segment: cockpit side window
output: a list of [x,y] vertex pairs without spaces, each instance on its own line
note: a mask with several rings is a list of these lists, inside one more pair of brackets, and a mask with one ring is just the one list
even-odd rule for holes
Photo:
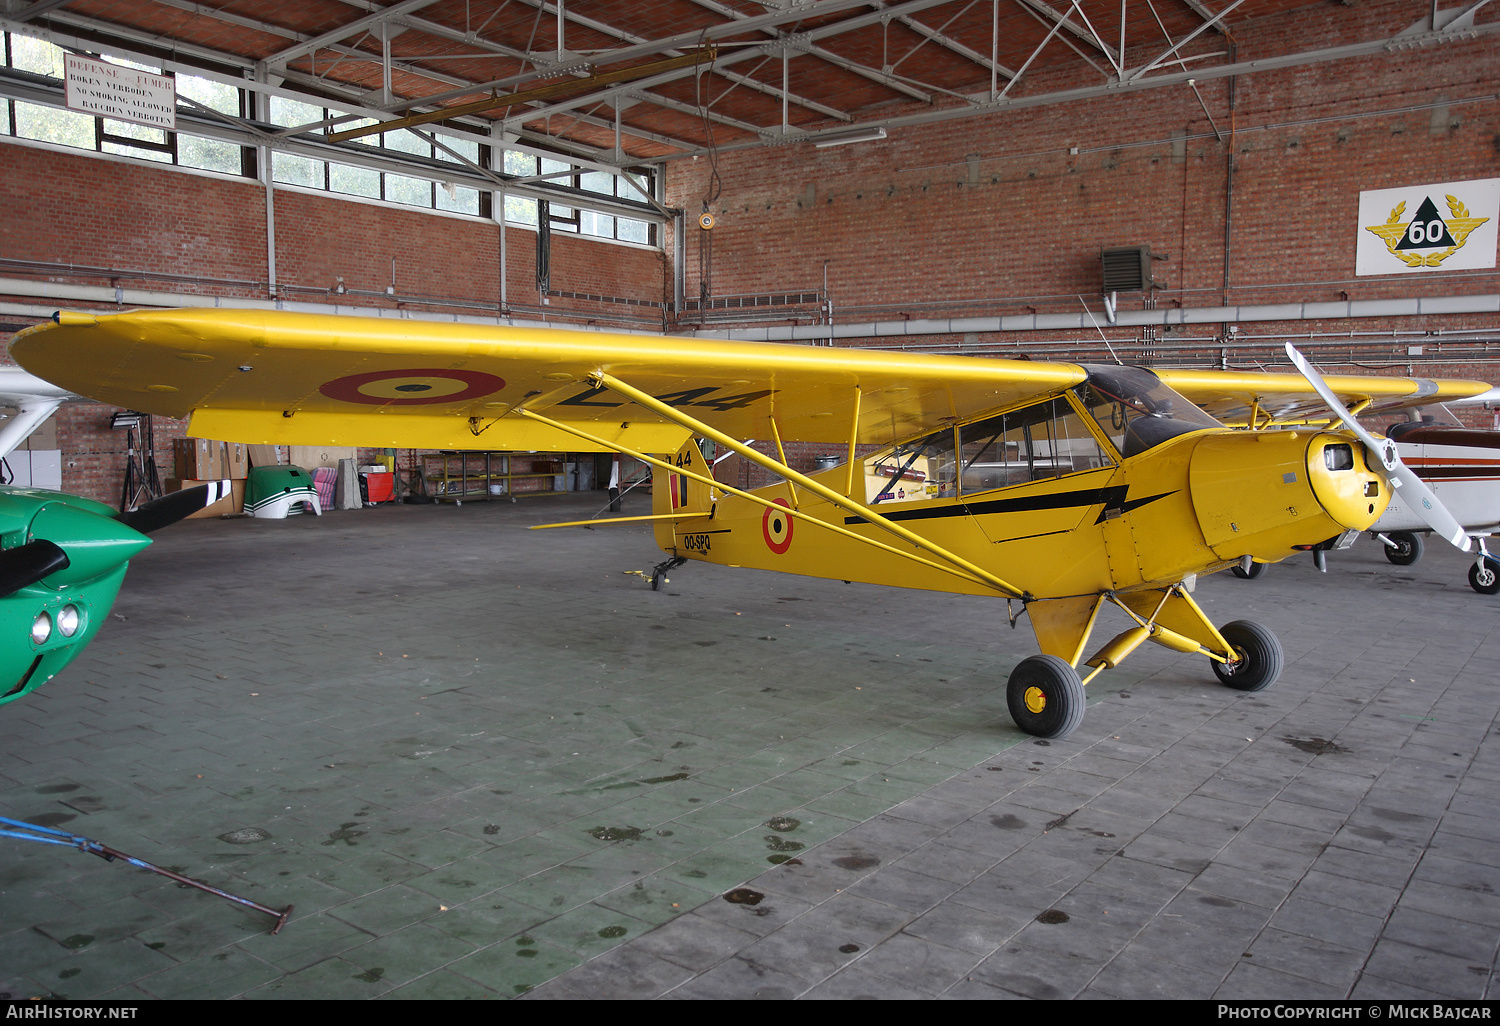
[[923,501],[969,495],[1095,469],[1113,464],[1113,458],[1102,446],[1085,419],[1063,395],[960,427],[943,429],[915,441],[880,452],[864,460],[867,502],[872,505]]
[[950,497],[957,494],[955,475],[955,429],[948,427],[918,440],[875,455],[865,460],[866,500],[869,504],[904,503]]
[[961,427],[959,478],[961,493],[966,495],[1098,468],[1111,462],[1085,423],[1066,400],[1060,397]]

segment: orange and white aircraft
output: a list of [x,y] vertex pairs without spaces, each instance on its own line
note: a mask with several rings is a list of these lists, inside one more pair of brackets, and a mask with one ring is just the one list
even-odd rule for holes
[[[1368,435],[1347,411],[1399,409],[1483,392],[1484,382],[1319,376],[1302,362],[1300,374],[1170,371],[455,323],[217,309],[96,314],[68,313],[16,336],[10,352],[28,370],[80,394],[143,412],[190,419],[191,435],[256,443],[620,452],[656,467],[653,521],[657,541],[675,560],[688,559],[1004,599],[1013,618],[1027,612],[1041,650],[1015,667],[1007,684],[1009,710],[1022,731],[1051,738],[1073,731],[1084,713],[1084,684],[1147,641],[1206,657],[1222,683],[1246,691],[1271,685],[1284,661],[1275,635],[1249,620],[1215,626],[1191,597],[1197,575],[1252,561],[1273,561],[1375,523],[1396,488],[1426,510],[1428,524],[1462,546],[1469,540],[1384,441]],[[746,490],[715,480],[700,447],[710,441],[779,475],[775,484]],[[783,446],[793,439],[838,447],[844,464],[807,474],[791,467]],[[1106,605],[1123,611],[1133,625],[1089,655],[1089,638]],[[744,440],[770,440],[770,454]]]

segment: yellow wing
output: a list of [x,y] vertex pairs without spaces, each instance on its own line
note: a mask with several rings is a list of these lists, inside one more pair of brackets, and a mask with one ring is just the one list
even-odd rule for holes
[[[1327,420],[1331,413],[1299,374],[1198,370],[1159,370],[1155,371],[1164,382],[1222,422],[1234,426],[1248,426],[1252,409],[1259,426]],[[1324,378],[1346,407],[1368,416],[1476,395],[1488,389],[1484,382],[1450,379],[1419,379],[1395,377],[1331,375]]]
[[[460,449],[583,451],[594,447],[571,433],[514,415],[518,406],[637,452],[675,452],[689,430],[592,383],[591,375],[605,373],[730,436],[834,444],[896,442],[1076,385],[1088,374],[1083,366],[857,349],[248,310],[188,309],[100,315],[67,312],[15,336],[10,352],[30,372],[91,398],[143,412],[190,419],[190,434],[248,442]],[[1246,424],[1253,408],[1259,424],[1326,418],[1326,411],[1307,382],[1297,375],[1161,369],[1160,378],[1223,422]],[[1349,407],[1372,401],[1381,411],[1480,393],[1486,383],[1338,376],[1327,379]]]
[[641,452],[674,452],[689,431],[592,384],[589,375],[603,371],[736,438],[772,438],[772,416],[781,439],[847,444],[858,409],[858,442],[883,444],[1079,383],[1086,375],[1080,366],[821,347],[262,311],[212,309],[131,312],[111,315],[69,313],[17,335],[10,348],[14,358],[33,373],[103,402],[171,417],[189,417],[192,435],[265,443],[575,451],[589,449],[576,436],[512,415],[517,405]]

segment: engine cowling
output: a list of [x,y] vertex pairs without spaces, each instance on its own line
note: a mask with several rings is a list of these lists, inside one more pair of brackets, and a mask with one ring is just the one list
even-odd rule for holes
[[1366,464],[1364,448],[1357,440],[1344,433],[1296,430],[1204,436],[1193,453],[1189,474],[1191,498],[1205,541],[1217,556],[1228,561],[1250,555],[1267,562],[1285,558],[1298,548],[1316,544],[1350,530],[1365,531],[1375,522],[1391,498],[1385,473]]

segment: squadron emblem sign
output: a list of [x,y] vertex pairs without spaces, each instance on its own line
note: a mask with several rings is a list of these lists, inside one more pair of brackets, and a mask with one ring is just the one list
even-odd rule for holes
[[1500,178],[1361,192],[1359,207],[1359,231],[1356,249],[1356,275],[1411,273],[1438,268],[1447,270],[1491,268],[1496,266],[1496,223],[1500,216]]

